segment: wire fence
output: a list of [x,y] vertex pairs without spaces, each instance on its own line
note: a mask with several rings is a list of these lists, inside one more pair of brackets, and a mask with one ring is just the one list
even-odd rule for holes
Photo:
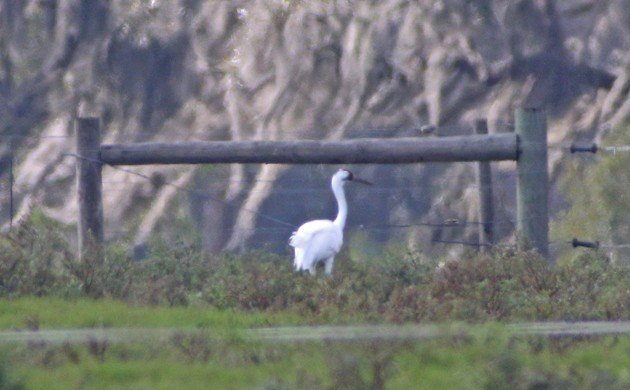
[[[514,229],[520,220],[507,218],[486,222],[470,220],[463,218],[452,217],[428,222],[410,222],[375,224],[360,224],[346,228],[351,232],[383,232],[418,228],[431,230],[437,232],[446,229],[479,229],[480,225],[497,226],[505,225],[509,229]],[[232,233],[237,230],[273,233],[282,237],[297,228],[298,225],[266,213],[238,205],[238,210],[247,212],[276,226],[258,226],[250,228],[235,228],[229,229]],[[13,226],[14,210],[14,176],[13,155],[8,158],[0,161],[0,168],[9,172],[7,178],[0,181],[0,204],[7,204],[9,218],[9,229]],[[547,149],[554,150],[562,149],[571,153],[586,153],[590,154],[603,153],[615,154],[630,152],[630,145],[603,145],[574,143],[569,145],[550,145]],[[601,243],[597,241],[587,241],[573,237],[562,240],[549,241],[549,245],[559,247],[613,250],[630,248],[630,244]],[[163,185],[172,187],[180,192],[195,196],[230,207],[235,205],[211,194],[208,190],[179,185],[167,180],[161,180]],[[459,245],[477,247],[515,247],[516,243],[483,243],[471,241],[432,238],[431,243],[437,245]],[[400,192],[414,193],[425,188],[421,186],[411,186],[396,185],[383,187],[370,187],[370,193],[393,193],[398,197]],[[303,194],[324,193],[331,192],[327,186],[307,188],[284,188],[277,190],[285,194],[298,196]],[[0,138],[67,139],[74,138],[74,135],[33,135],[1,134]],[[154,178],[137,170],[116,166],[108,166],[112,169],[123,172],[131,176],[153,183]],[[123,187],[115,187],[120,184],[128,184],[129,181],[104,179],[103,184],[107,186],[107,191],[128,190]],[[276,180],[243,179],[238,181],[250,184],[264,183],[268,185],[276,185]],[[64,153],[62,157],[70,157],[102,164],[99,160],[89,159],[74,153]],[[128,233],[118,230],[107,230],[106,234],[117,235]],[[234,181],[233,179],[219,180],[220,185],[225,186]],[[429,210],[439,205],[439,201],[428,206]],[[502,186],[494,180],[493,187],[499,188]],[[478,187],[474,182],[466,186]],[[498,198],[504,201],[499,193]],[[509,128],[509,124],[504,125]]]

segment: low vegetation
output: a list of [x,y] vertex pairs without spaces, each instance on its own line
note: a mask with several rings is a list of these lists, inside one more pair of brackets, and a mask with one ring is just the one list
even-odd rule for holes
[[109,298],[137,305],[199,306],[259,313],[293,313],[309,323],[354,322],[412,322],[457,320],[470,322],[532,320],[621,320],[630,318],[630,267],[625,263],[613,263],[602,253],[587,251],[553,268],[535,254],[528,252],[498,251],[487,254],[472,253],[458,261],[441,262],[424,258],[416,253],[393,251],[374,257],[354,258],[347,253],[340,256],[335,274],[330,278],[296,274],[291,268],[290,257],[252,251],[243,255],[225,255],[220,258],[206,254],[193,243],[157,244],[147,259],[135,262],[129,255],[125,245],[109,245],[105,265],[102,270],[89,263],[79,264],[63,236],[63,229],[46,220],[41,214],[34,213],[28,222],[0,239],[0,297],[36,296]]
[[[0,329],[28,329],[94,327],[149,327],[198,329],[148,343],[138,342],[123,344],[94,341],[82,343],[32,342],[0,346],[0,356],[11,356],[0,364],[0,387],[13,389],[30,388],[126,387],[143,388],[203,387],[211,383],[223,388],[283,389],[288,388],[559,388],[628,387],[628,336],[561,339],[539,337],[513,338],[499,322],[530,320],[628,320],[630,311],[629,265],[612,262],[602,253],[587,251],[553,268],[532,252],[498,251],[486,254],[471,253],[458,261],[445,262],[423,258],[420,254],[394,250],[372,257],[343,253],[332,278],[294,274],[289,257],[261,252],[216,257],[206,254],[194,243],[157,243],[144,261],[134,261],[128,253],[128,245],[108,244],[105,266],[101,269],[88,262],[80,265],[69,246],[64,229],[35,211],[25,223],[0,239]],[[265,326],[298,324],[448,322],[480,323],[470,335],[425,341],[305,342],[295,344],[246,342],[231,337],[215,338],[226,330]]]

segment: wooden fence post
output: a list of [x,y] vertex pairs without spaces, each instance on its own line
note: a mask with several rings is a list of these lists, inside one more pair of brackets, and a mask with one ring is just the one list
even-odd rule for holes
[[519,249],[533,248],[550,261],[548,247],[548,168],[547,145],[547,132],[546,115],[544,110],[532,108],[516,109],[516,118],[515,129],[518,136],[519,154],[517,162],[517,236]]
[[104,259],[103,248],[103,218],[102,195],[102,178],[100,158],[100,149],[101,139],[99,118],[77,118],[75,123],[77,159],[77,185],[79,210],[78,229],[79,259],[84,265],[87,261],[99,268],[103,263]]
[[[480,250],[484,252],[488,244],[492,244],[494,239],[493,212],[493,195],[491,171],[490,163],[482,161],[477,164],[477,183],[479,194],[479,221],[481,222],[479,226],[479,242],[481,245]],[[478,119],[475,123],[475,133],[484,135],[488,133],[487,122],[485,119]]]
[[8,171],[8,183],[6,191],[7,191],[9,199],[8,202],[8,211],[9,227],[9,231],[11,231],[13,227],[14,209],[14,195],[13,191],[14,183],[14,168],[13,163],[14,157],[13,153],[14,153],[13,145],[10,145],[9,156],[0,159],[0,174],[2,174],[5,170]]

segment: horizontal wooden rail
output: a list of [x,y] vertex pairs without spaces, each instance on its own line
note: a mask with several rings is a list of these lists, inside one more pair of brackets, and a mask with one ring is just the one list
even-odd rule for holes
[[501,134],[458,136],[436,138],[354,139],[337,141],[321,140],[291,141],[219,141],[205,142],[105,144],[100,147],[100,158],[104,163],[113,165],[174,164],[234,163],[318,164],[384,164],[430,162],[517,160],[517,136],[512,133]]

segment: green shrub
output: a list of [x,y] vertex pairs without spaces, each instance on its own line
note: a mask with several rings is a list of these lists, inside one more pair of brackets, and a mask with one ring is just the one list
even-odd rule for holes
[[293,272],[290,256],[266,253],[261,251],[237,255],[214,256],[204,253],[199,244],[157,242],[146,260],[134,261],[129,254],[128,245],[120,243],[106,246],[104,265],[80,264],[70,250],[60,227],[34,213],[26,224],[0,239],[0,296],[43,295],[109,297],[139,304],[160,305],[204,304],[226,309],[250,311],[292,311],[313,322],[334,323],[353,321],[375,322],[474,321],[629,319],[630,315],[630,268],[628,264],[611,262],[602,254],[594,251],[586,252],[553,268],[536,253],[499,250],[485,254],[469,253],[457,261],[438,262],[407,251],[389,251],[379,256],[354,259],[346,251],[338,256],[334,275],[326,278],[321,270],[317,277]]
[[465,260],[448,262],[437,272],[431,284],[432,295],[438,302],[437,318],[453,318],[471,320],[521,318],[548,319],[554,310],[547,304],[557,286],[553,271],[541,257],[532,252],[497,251],[486,255],[477,255]]
[[570,261],[559,266],[557,272],[558,282],[560,287],[557,291],[557,298],[562,303],[564,314],[563,318],[569,320],[613,320],[630,318],[630,267],[626,264],[617,265],[611,264],[608,258],[601,253],[593,252],[584,252],[574,258]]
[[[559,220],[551,225],[552,238],[562,241],[570,240],[575,237],[592,241],[599,241],[606,244],[619,245],[626,244],[630,235],[627,192],[630,185],[630,153],[598,153],[598,157],[592,159],[580,158],[573,156],[563,163],[564,172],[561,174],[559,182],[560,192],[570,206],[560,216]],[[601,145],[628,145],[630,141],[630,125],[626,124],[611,129],[602,141]],[[630,263],[630,248],[618,247],[609,251],[611,258],[619,262]],[[576,252],[568,251],[560,256],[560,263],[574,258]]]
[[417,265],[418,274],[412,276],[408,260],[400,262],[399,268],[375,262],[355,262],[342,257],[339,262],[343,264],[332,278],[316,277],[293,273],[286,258],[257,253],[227,260],[210,275],[203,298],[210,304],[222,307],[249,310],[294,310],[317,318],[322,321],[343,321],[347,319],[402,322],[430,320],[434,321],[451,320],[481,321],[494,320],[565,320],[588,319],[620,319],[628,317],[628,266],[608,264],[602,255],[596,253],[585,255],[584,260],[552,269],[544,259],[532,252],[497,251],[484,255],[473,255],[464,260],[447,262],[438,268],[427,262]]
[[166,243],[158,243],[152,248],[150,256],[145,260],[135,263],[133,267],[135,273],[133,283],[133,289],[134,299],[142,303],[156,304],[183,305],[190,303],[202,289],[212,268],[213,259],[202,251],[197,245],[180,241],[170,245]]
[[61,225],[45,217],[41,212],[35,211],[28,216],[25,222],[5,235],[0,236],[0,296],[31,295],[41,296],[64,290],[70,283],[71,277],[62,266],[75,257],[70,251]]

